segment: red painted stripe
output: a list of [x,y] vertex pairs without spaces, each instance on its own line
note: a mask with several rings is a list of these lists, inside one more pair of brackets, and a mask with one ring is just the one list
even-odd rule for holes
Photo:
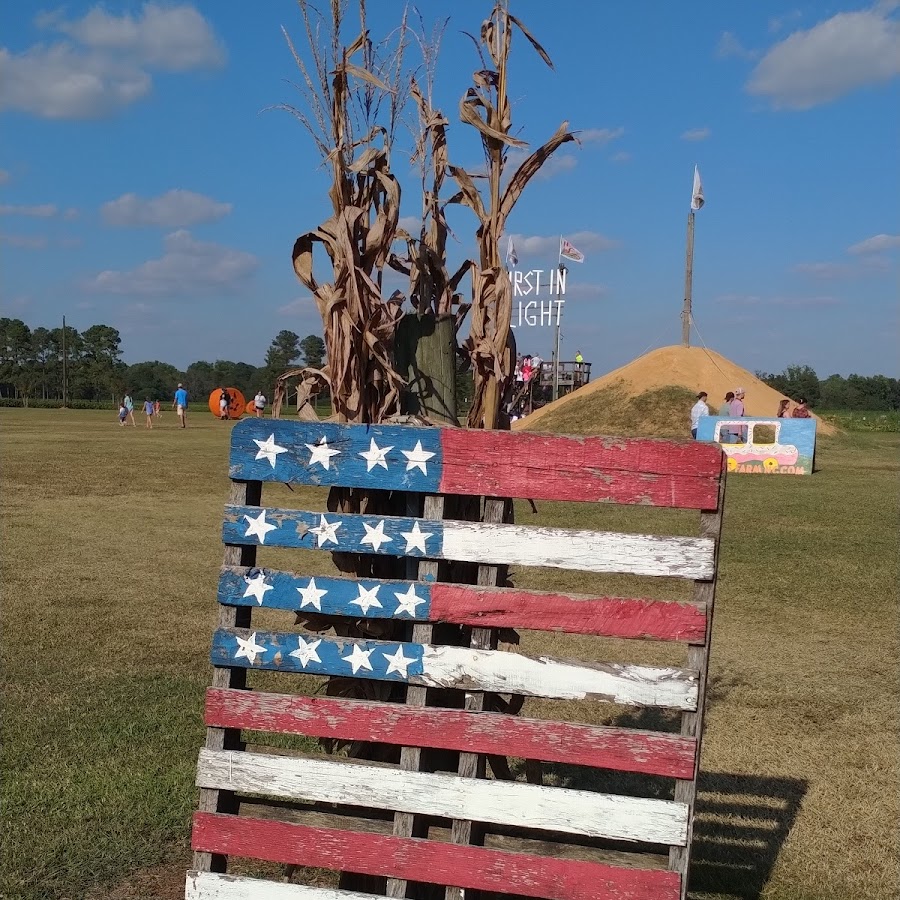
[[192,847],[196,851],[259,859],[277,863],[310,866],[488,891],[559,900],[676,900],[680,897],[680,876],[676,872],[619,867],[591,862],[553,858],[426,840],[307,826],[276,821],[208,813],[194,813]]
[[700,442],[675,442],[618,438],[564,437],[539,434],[453,429],[444,429],[441,436],[443,452],[440,492],[447,493],[571,501],[610,501],[615,503],[698,509],[715,509],[718,504],[718,484],[722,469],[722,453],[719,446]]
[[682,641],[692,643],[704,643],[706,639],[706,615],[702,606],[684,602],[606,597],[577,599],[567,595],[510,590],[501,591],[448,583],[436,583],[431,586],[431,603],[429,620],[496,628],[506,627],[630,638]]
[[409,707],[401,704],[211,688],[206,695],[205,722],[210,727],[249,729],[345,740],[362,740],[406,746],[428,747],[582,765],[684,779],[694,778],[695,739],[666,733],[522,718],[487,712],[476,713],[438,708]]

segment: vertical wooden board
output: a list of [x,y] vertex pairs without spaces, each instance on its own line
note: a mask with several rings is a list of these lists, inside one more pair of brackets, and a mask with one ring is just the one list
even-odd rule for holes
[[[233,793],[216,790],[201,790],[198,806],[201,811],[214,812],[236,812],[237,806]],[[229,503],[237,505],[258,506],[261,502],[261,481],[233,481],[230,487]],[[241,730],[209,727],[207,731],[205,746],[207,750],[234,749],[241,746]],[[243,689],[246,685],[246,669],[238,667],[215,667],[212,676],[212,688]],[[250,628],[252,612],[250,608],[219,606],[217,616],[219,628]],[[256,546],[225,546],[223,565],[253,567],[256,562]],[[227,868],[227,860],[221,856],[203,853],[194,853],[193,865],[197,870],[224,872]]]

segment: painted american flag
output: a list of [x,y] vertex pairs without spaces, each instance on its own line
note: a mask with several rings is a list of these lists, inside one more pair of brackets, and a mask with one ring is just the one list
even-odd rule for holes
[[[321,866],[383,879],[375,892],[401,897],[415,881],[443,885],[450,900],[471,889],[553,898],[597,897],[597,884],[607,884],[609,897],[682,897],[685,891],[716,564],[716,529],[721,513],[722,453],[715,445],[419,428],[250,419],[233,428],[229,469],[235,486],[221,525],[226,552],[216,591],[221,612],[209,655],[216,672],[206,703],[207,741],[197,764],[202,803],[194,821],[195,868],[187,877],[188,900],[268,899],[357,900],[361,894],[223,874],[229,856],[245,856],[291,866]],[[263,506],[258,491],[261,482],[377,489],[435,498],[448,494],[636,504],[703,510],[701,537],[637,534],[444,519],[426,514],[380,516]],[[510,564],[640,576],[694,581],[695,599],[683,602],[640,597],[582,596],[485,584],[457,584],[435,580],[439,560],[475,563],[485,574]],[[675,642],[688,650],[684,666],[553,658],[507,650],[473,637],[504,628]],[[675,800],[632,796],[477,776],[472,759],[511,757],[668,777],[676,784]],[[666,709],[683,718],[681,734],[543,720],[486,711],[479,699],[496,694]],[[257,564],[257,552],[271,547],[406,558],[416,576],[396,579],[313,575]],[[245,730],[334,740],[384,743],[403,747],[400,767],[242,748],[237,736]],[[407,703],[368,700],[245,689],[248,671],[351,678],[405,687]],[[393,640],[252,625],[257,609],[396,623]],[[556,835],[557,846],[587,838],[635,845],[631,866],[535,852],[529,834]],[[418,752],[427,748],[460,752],[457,773],[419,771]],[[433,624],[450,623],[475,629],[469,647],[435,642]],[[365,829],[330,814],[302,813],[302,804],[338,804],[367,815]],[[426,689],[458,690],[468,698],[462,709],[426,706]],[[433,825],[413,835],[413,820],[454,822],[449,834]],[[487,832],[482,845],[472,846],[473,822]],[[278,819],[284,802],[301,805],[301,812]],[[515,847],[495,833],[522,833]],[[382,828],[372,831],[372,811],[381,813]]]

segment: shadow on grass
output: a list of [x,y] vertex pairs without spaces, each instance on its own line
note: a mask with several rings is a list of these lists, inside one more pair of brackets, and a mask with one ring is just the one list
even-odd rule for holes
[[706,900],[713,898],[758,898],[769,880],[781,849],[792,828],[809,784],[803,779],[710,772],[701,772],[695,817],[689,896]]

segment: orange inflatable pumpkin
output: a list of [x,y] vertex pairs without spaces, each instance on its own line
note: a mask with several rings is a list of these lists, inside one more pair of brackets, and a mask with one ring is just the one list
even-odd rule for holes
[[251,398],[246,404],[244,411],[246,415],[256,417],[256,412],[255,400]]
[[[230,386],[225,389],[229,396],[228,415],[229,419],[239,419],[244,412],[247,405],[246,401],[242,393],[237,389]],[[212,414],[217,418],[221,417],[220,404],[220,400],[222,393],[222,389],[216,389],[210,394],[209,401],[209,408]]]

